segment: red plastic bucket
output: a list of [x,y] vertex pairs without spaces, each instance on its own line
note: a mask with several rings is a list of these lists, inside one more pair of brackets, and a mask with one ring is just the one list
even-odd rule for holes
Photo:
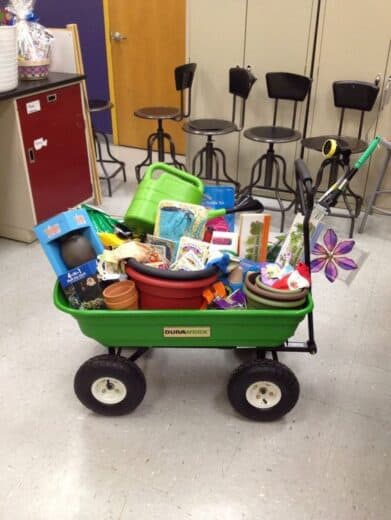
[[139,309],[198,309],[202,306],[203,302],[202,292],[216,281],[218,276],[215,274],[206,278],[188,281],[170,280],[158,278],[139,273],[131,267],[127,265],[126,270],[129,277],[134,280],[139,293]]

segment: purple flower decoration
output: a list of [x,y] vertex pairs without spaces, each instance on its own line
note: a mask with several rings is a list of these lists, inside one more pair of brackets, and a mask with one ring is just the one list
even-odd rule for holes
[[312,251],[313,255],[319,256],[318,258],[311,260],[311,272],[318,272],[325,268],[325,276],[330,282],[334,282],[338,275],[338,271],[337,266],[345,270],[354,270],[358,267],[355,261],[343,255],[344,255],[350,252],[355,244],[355,240],[344,240],[338,243],[338,239],[334,230],[329,229],[324,233],[323,240],[325,247],[317,242]]

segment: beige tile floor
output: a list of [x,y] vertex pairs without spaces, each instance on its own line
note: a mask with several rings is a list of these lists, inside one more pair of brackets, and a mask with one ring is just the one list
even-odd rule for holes
[[[118,418],[106,418],[92,414],[77,401],[72,389],[73,375],[82,362],[104,349],[81,334],[75,321],[55,309],[51,301],[54,276],[37,242],[30,245],[0,239],[1,330],[0,367],[1,392],[0,465],[0,518],[6,520],[118,520],[240,520],[370,520],[387,520],[391,514],[390,482],[391,478],[391,302],[390,293],[391,219],[375,216],[369,218],[365,234],[356,235],[358,247],[370,253],[350,287],[339,281],[332,287],[321,274],[314,275],[315,321],[319,351],[316,356],[292,354],[281,357],[295,372],[301,384],[301,397],[296,407],[280,422],[265,424],[248,422],[235,414],[227,401],[225,386],[230,373],[241,361],[232,351],[206,350],[155,350],[150,358],[139,360],[149,384],[145,400],[133,414]],[[134,188],[133,164],[143,156],[141,151],[120,149],[116,152],[127,161],[129,182],[116,181],[113,199],[105,198],[104,207],[114,214],[123,215]],[[346,237],[347,222],[340,220],[330,223]],[[306,336],[302,326],[297,338]]]

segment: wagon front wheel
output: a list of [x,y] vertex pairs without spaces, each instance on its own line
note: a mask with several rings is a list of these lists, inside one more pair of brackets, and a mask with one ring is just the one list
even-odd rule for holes
[[257,421],[271,421],[279,419],[293,408],[298,400],[300,389],[298,381],[295,375],[288,367],[283,364],[273,360],[254,360],[242,365],[234,371],[228,383],[228,397],[234,409],[247,418]]
[[140,404],[144,397],[146,390],[146,383],[144,375],[140,368],[134,363],[122,357],[110,355],[102,355],[91,358],[82,365],[77,372],[74,379],[74,390],[79,400],[88,408],[97,413],[104,415],[113,416],[126,414],[131,412]]

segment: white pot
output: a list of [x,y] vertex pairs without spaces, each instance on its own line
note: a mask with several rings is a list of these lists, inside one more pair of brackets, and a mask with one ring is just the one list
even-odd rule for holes
[[17,49],[17,41],[16,26],[0,26],[0,93],[17,88],[18,83],[18,72]]
[[6,42],[15,41],[16,43],[16,27],[15,25],[11,26],[2,25],[1,27],[0,25],[0,45],[2,42]]

